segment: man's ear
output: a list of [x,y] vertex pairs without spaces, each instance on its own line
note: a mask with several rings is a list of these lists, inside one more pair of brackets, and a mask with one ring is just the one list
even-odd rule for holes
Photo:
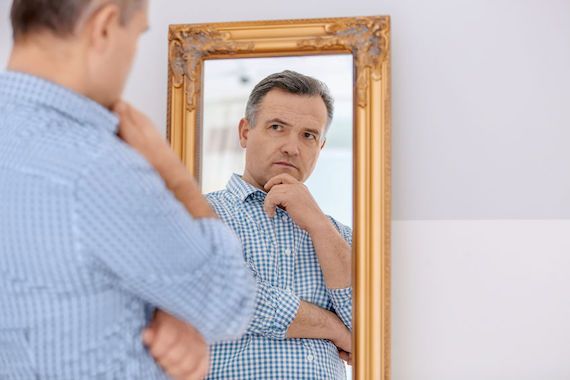
[[242,118],[239,123],[239,134],[240,146],[245,149],[247,147],[247,143],[248,135],[250,128],[249,122],[244,118]]
[[114,34],[120,26],[121,9],[116,3],[109,3],[94,12],[89,18],[86,23],[86,28],[88,32],[89,44],[92,47],[99,53],[104,52],[108,47],[114,38]]

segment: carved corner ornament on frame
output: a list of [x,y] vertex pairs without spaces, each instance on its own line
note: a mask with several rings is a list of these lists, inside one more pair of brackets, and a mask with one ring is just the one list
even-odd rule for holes
[[390,345],[391,341],[390,304],[391,163],[390,62],[390,18],[386,16],[314,19],[171,25],[168,37],[169,46],[167,135],[173,148],[192,173],[200,180],[203,62],[210,59],[297,56],[327,54],[352,54],[354,66],[353,187],[353,291],[354,297],[353,320],[354,379],[390,379]]

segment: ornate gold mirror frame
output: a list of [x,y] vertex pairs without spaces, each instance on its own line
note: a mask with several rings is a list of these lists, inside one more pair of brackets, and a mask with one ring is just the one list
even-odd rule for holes
[[351,53],[354,59],[353,190],[353,291],[354,295],[353,316],[353,373],[355,379],[390,379],[390,140],[390,20],[388,16],[370,17],[202,24],[172,25],[169,31],[169,53],[167,134],[173,148],[192,173],[199,179],[203,65],[205,59],[267,57]]

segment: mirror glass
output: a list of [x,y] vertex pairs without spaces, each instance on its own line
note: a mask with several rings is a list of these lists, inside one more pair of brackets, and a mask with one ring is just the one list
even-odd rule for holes
[[329,88],[334,99],[335,108],[332,123],[326,136],[326,143],[320,154],[315,170],[305,183],[323,211],[347,226],[352,227],[353,117],[353,56],[349,54],[290,57],[250,58],[205,60],[204,67],[202,123],[200,169],[203,194],[223,189],[233,173],[243,174],[245,159],[245,152],[239,145],[238,127],[240,119],[244,117],[246,104],[250,93],[256,84],[268,75],[286,70],[292,70],[315,78],[325,83]]

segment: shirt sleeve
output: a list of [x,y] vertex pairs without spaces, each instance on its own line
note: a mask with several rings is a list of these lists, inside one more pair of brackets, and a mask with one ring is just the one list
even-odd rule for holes
[[349,288],[335,289],[327,289],[328,295],[332,302],[334,311],[342,321],[349,330],[352,331],[352,289],[350,286]]
[[[327,293],[332,303],[334,311],[339,317],[350,331],[352,331],[352,287],[347,287],[349,288],[333,289],[327,288]],[[352,247],[352,230],[347,226],[331,218],[330,218],[333,224],[347,243]]]
[[241,245],[235,234],[218,219],[193,219],[187,211],[166,188],[162,180],[153,168],[140,156],[124,145],[117,150],[101,156],[77,185],[76,223],[78,237],[78,250],[91,261],[95,271],[115,282],[117,286],[139,297],[151,305],[161,309],[195,326],[209,343],[221,340],[237,338],[244,332],[248,325],[253,312],[255,281],[243,261]]
[[247,330],[247,333],[266,337],[274,339],[285,339],[287,331],[289,327],[295,318],[300,305],[300,298],[291,291],[274,286],[258,278],[257,283],[256,302],[256,306],[253,318]]

